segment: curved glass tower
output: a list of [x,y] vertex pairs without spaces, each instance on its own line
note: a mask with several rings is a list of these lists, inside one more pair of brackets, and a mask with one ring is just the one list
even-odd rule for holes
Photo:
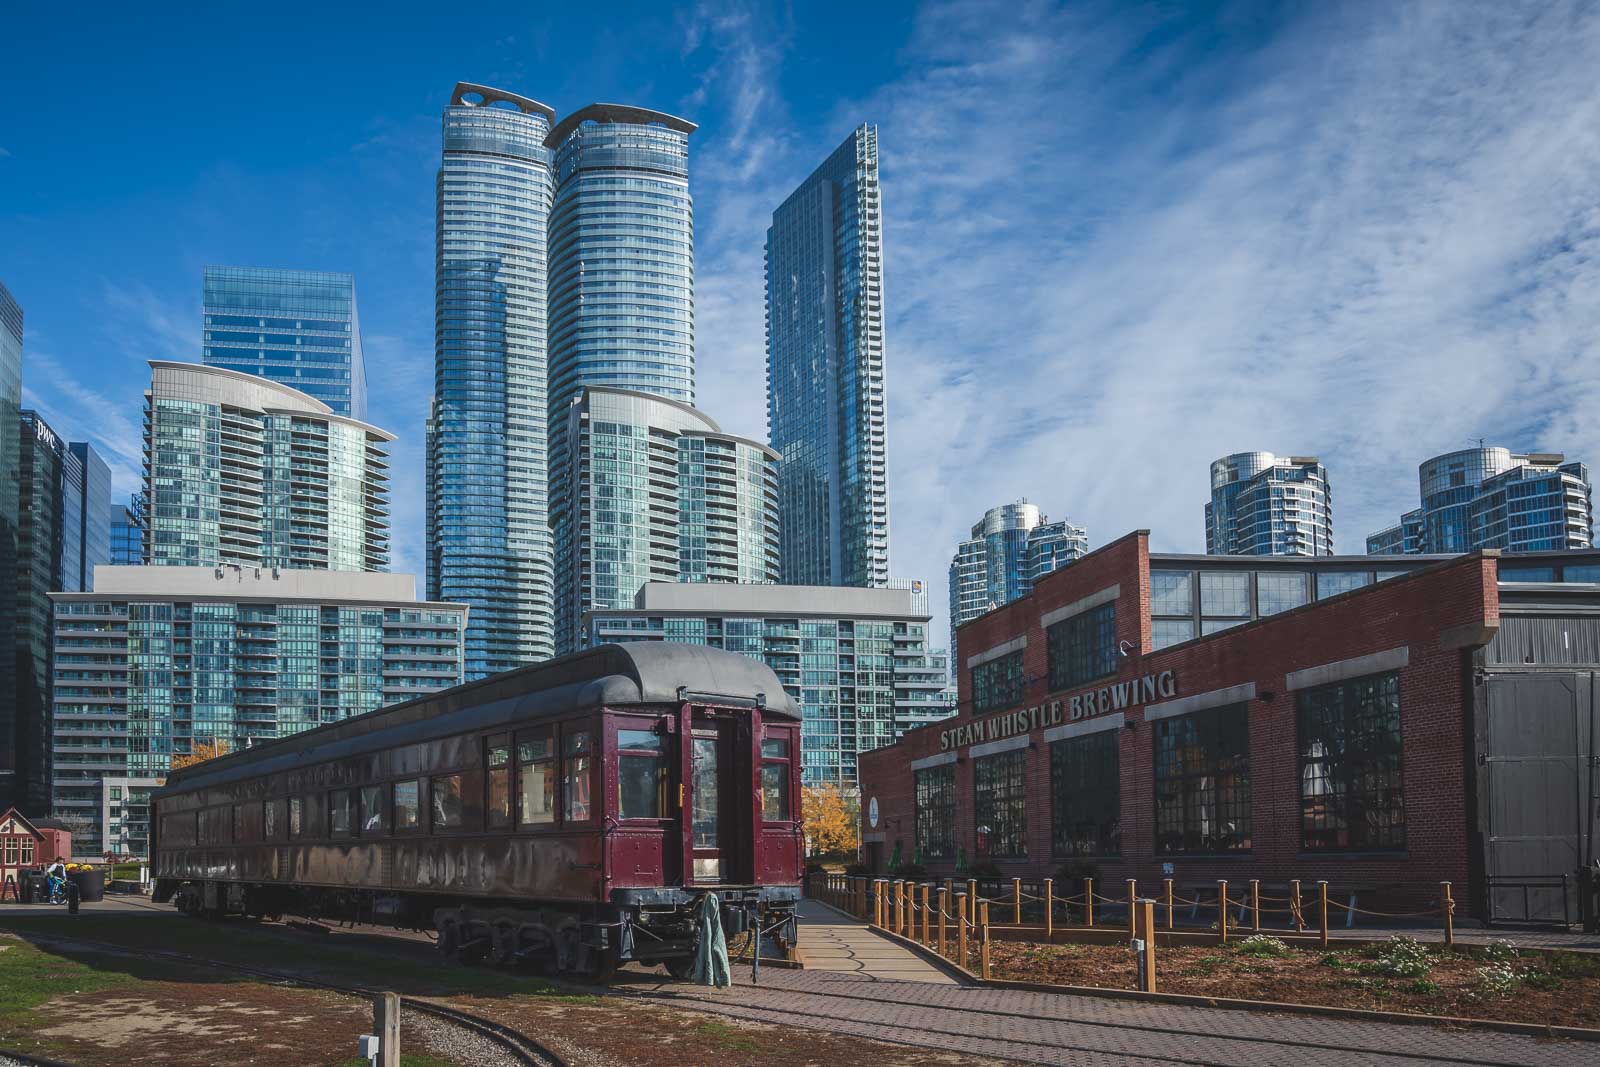
[[552,411],[560,413],[584,386],[631,388],[688,404],[694,404],[693,215],[688,183],[688,139],[696,124],[657,111],[596,103],[565,117],[543,142],[554,154],[555,194],[549,222],[549,392]]
[[1332,555],[1333,551],[1331,490],[1326,469],[1316,457],[1280,457],[1268,452],[1242,452],[1217,459],[1211,466],[1211,500],[1205,506],[1207,553],[1226,555]]
[[427,426],[427,588],[430,599],[469,603],[465,677],[470,680],[554,655],[552,541],[548,523],[546,289],[546,242],[552,186],[546,140],[555,112],[534,100],[480,85],[459,83],[443,116],[443,154],[437,180],[436,334],[435,393]]

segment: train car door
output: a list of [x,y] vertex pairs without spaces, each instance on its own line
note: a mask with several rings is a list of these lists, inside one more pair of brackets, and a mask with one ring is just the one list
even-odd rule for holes
[[737,837],[731,805],[737,795],[732,778],[734,722],[716,719],[697,709],[692,717],[688,740],[689,755],[688,842],[690,879],[694,884],[722,884],[733,870],[731,849]]

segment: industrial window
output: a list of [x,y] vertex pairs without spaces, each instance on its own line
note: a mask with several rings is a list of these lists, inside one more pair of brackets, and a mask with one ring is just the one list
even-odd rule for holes
[[976,839],[976,855],[981,858],[1026,858],[1026,831],[1025,748],[973,760]]
[[1171,615],[1188,616],[1193,614],[1193,572],[1152,570],[1150,574],[1151,596],[1151,613],[1155,615]]
[[1023,651],[1019,650],[981,664],[971,669],[973,712],[979,714],[1011,706],[1021,701],[1024,689]]
[[664,738],[651,730],[619,730],[617,735],[618,771],[618,817],[622,819],[661,819],[667,809],[668,765]]
[[304,831],[303,818],[303,799],[299,797],[291,797],[288,801],[288,822],[289,838],[296,839],[301,837]]
[[1265,617],[1303,606],[1309,602],[1307,575],[1302,572],[1285,573],[1261,571],[1256,574],[1257,592],[1257,610],[1259,616]]
[[954,764],[939,766],[915,771],[915,794],[916,862],[925,863],[931,860],[954,859],[955,853],[956,784]]
[[1156,852],[1161,853],[1245,851],[1251,848],[1251,827],[1247,705],[1236,704],[1157,721],[1154,725],[1155,749]]
[[556,817],[556,769],[553,733],[550,727],[543,727],[517,734],[518,792],[518,827],[554,824]]
[[433,832],[460,828],[464,821],[464,811],[462,787],[462,774],[433,776],[430,781],[431,814],[430,827]]
[[1159,650],[1180,643],[1194,639],[1195,635],[1195,626],[1192,619],[1152,619],[1152,649]]
[[384,788],[379,785],[361,787],[359,794],[359,832],[364,835],[381,835],[385,828]]
[[1107,730],[1081,737],[1053,742],[1050,747],[1051,775],[1052,851],[1057,856],[1120,855],[1120,808],[1119,731]]
[[1406,847],[1402,777],[1400,711],[1398,676],[1393,672],[1301,691],[1298,698],[1302,827],[1304,847],[1308,850],[1382,850]]
[[353,798],[350,790],[338,790],[329,793],[329,810],[330,832],[332,836],[349,836],[352,829],[352,818]]
[[420,779],[393,783],[393,819],[396,832],[416,831],[420,825]]
[[564,806],[564,820],[568,822],[589,820],[591,813],[591,749],[588,732],[584,730],[571,730],[564,733],[563,784]]
[[1081,613],[1050,626],[1047,632],[1050,689],[1054,691],[1073,687],[1114,673],[1117,665],[1117,643],[1115,623],[1115,606],[1114,602]]
[[509,734],[502,734],[488,738],[485,743],[486,787],[485,819],[488,829],[505,829],[511,826],[511,751]]
[[790,739],[781,738],[766,738],[762,741],[761,790],[763,820],[767,822],[780,822],[791,820],[791,800],[790,796],[791,762]]

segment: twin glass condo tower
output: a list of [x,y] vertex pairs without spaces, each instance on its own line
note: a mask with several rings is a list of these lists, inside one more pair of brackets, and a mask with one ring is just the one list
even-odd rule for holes
[[592,610],[631,607],[639,587],[648,581],[797,582],[880,585],[887,581],[881,290],[875,130],[863,126],[797,193],[809,214],[790,225],[781,207],[768,242],[771,447],[726,434],[695,408],[693,208],[688,185],[688,146],[695,124],[660,112],[609,104],[592,104],[561,119],[544,103],[484,86],[460,82],[443,114],[443,159],[437,180],[436,377],[427,431],[427,589],[429,597],[470,604],[465,675],[473,679],[573,650],[584,642],[583,616]]

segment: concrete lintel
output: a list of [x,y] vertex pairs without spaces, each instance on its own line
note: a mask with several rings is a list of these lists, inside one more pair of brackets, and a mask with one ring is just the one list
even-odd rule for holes
[[1286,674],[1285,689],[1291,691],[1314,687],[1404,668],[1409,665],[1409,645],[1390,649],[1304,669]]
[[1017,736],[973,746],[969,749],[969,755],[974,759],[1025,748],[1030,744],[1030,737],[1026,733]]
[[1105,731],[1120,729],[1125,725],[1125,716],[1121,711],[1112,714],[1050,728],[1044,732],[1043,739],[1046,744]]
[[1149,721],[1179,716],[1193,712],[1254,700],[1257,694],[1256,683],[1250,682],[1201,693],[1158,704],[1148,705],[1144,713],[1145,720]]
[[922,770],[955,763],[957,759],[957,753],[953,751],[924,757],[911,762],[910,767],[913,771]]
[[1116,600],[1120,597],[1120,584],[1114,584],[1078,600],[1041,615],[1040,620],[1041,628],[1047,628],[1055,623]]
[[1025,649],[1027,644],[1027,638],[1024,634],[979,653],[975,654],[967,659],[966,664],[967,668],[971,669],[990,661],[997,659],[1012,652]]

